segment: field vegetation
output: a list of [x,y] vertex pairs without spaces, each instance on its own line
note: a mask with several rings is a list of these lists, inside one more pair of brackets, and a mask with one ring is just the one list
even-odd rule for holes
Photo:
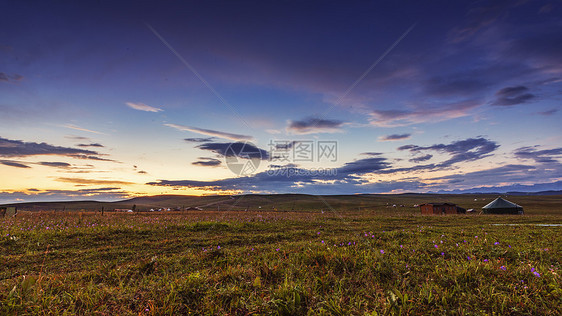
[[544,215],[506,216],[476,215],[422,216],[416,212],[384,215],[382,211],[326,211],[293,212],[249,211],[213,211],[136,213],[62,212],[23,212],[14,218],[0,219],[0,315],[40,314],[63,315],[89,314],[108,315],[167,315],[188,314],[211,315],[376,315],[399,314],[406,315],[447,314],[562,315],[560,267],[562,232],[560,210]]

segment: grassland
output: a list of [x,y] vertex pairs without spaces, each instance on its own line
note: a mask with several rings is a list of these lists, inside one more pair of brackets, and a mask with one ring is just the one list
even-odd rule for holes
[[14,218],[0,219],[0,315],[44,314],[57,315],[175,315],[180,314],[213,315],[373,315],[398,314],[408,315],[445,314],[560,315],[562,294],[560,272],[562,226],[537,226],[536,224],[562,224],[562,212],[558,208],[547,215],[503,216],[460,215],[456,216],[421,216],[412,211],[399,213],[381,210],[276,212],[264,211],[203,211],[184,213],[138,213],[134,214],[69,212],[25,212]]
[[[413,205],[435,202],[447,202],[454,203],[464,208],[480,210],[482,207],[498,197],[498,194],[373,194],[351,195],[323,195],[286,194],[264,195],[255,194],[235,196],[193,196],[167,195],[140,197],[116,202],[98,202],[92,201],[70,202],[42,202],[13,204],[5,206],[17,206],[19,210],[36,211],[46,210],[67,211],[94,211],[120,209],[130,209],[134,206],[140,211],[162,208],[172,208],[199,207],[208,211],[240,210],[283,211],[297,210],[302,211],[335,211],[339,212],[356,211],[362,211],[375,212],[381,215],[400,215],[417,214],[420,210]],[[526,214],[553,215],[562,213],[562,195],[508,195],[507,199],[524,207]]]

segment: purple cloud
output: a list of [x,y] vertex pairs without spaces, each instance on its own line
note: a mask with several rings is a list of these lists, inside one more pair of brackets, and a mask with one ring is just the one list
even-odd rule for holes
[[310,117],[299,121],[290,121],[286,131],[296,134],[302,134],[325,133],[330,133],[341,132],[341,129],[344,122],[337,120],[322,119]]
[[11,140],[0,137],[0,157],[21,157],[41,155],[55,155],[73,157],[81,157],[79,156],[89,157],[86,159],[100,159],[97,152],[89,150],[57,146],[50,145],[46,143],[25,142],[18,140]]
[[209,137],[207,138],[185,138],[184,141],[191,143],[199,143],[212,142],[216,140],[217,139],[213,137]]
[[52,167],[61,168],[67,168],[71,167],[71,164],[63,162],[39,162],[40,165]]
[[558,109],[551,109],[549,110],[536,113],[542,115],[546,116],[550,116],[556,114],[558,111]]
[[422,156],[416,157],[409,159],[410,162],[417,163],[429,160],[434,156],[430,154],[427,154]]
[[192,165],[202,166],[209,167],[216,167],[220,165],[221,165],[222,161],[214,158],[206,157],[198,157],[199,160],[192,163]]
[[24,77],[23,76],[18,74],[10,75],[7,74],[3,72],[0,72],[0,82],[10,82],[19,81],[23,80]]
[[14,161],[6,160],[0,160],[0,164],[1,164],[12,167],[21,168],[31,168],[31,167],[22,163]]
[[530,89],[524,86],[514,86],[512,87],[506,87],[496,92],[496,100],[491,104],[498,106],[511,106],[520,104],[525,103],[535,98],[536,96],[532,94],[526,92]]
[[449,144],[437,144],[429,146],[406,145],[398,148],[398,150],[405,151],[409,151],[415,153],[426,151],[436,151],[450,154],[452,158],[440,163],[435,167],[447,167],[459,162],[472,161],[481,159],[489,156],[491,152],[495,151],[499,146],[496,142],[488,140],[482,137],[477,138],[471,138],[453,142]]
[[213,152],[223,157],[233,157],[240,153],[245,153],[248,158],[258,158],[264,160],[269,159],[269,153],[265,150],[261,149],[250,143],[241,142],[229,143],[204,143],[196,146],[196,148]]
[[408,139],[412,136],[411,135],[410,133],[405,133],[407,134],[395,134],[387,135],[379,137],[379,141],[396,141]]
[[97,143],[91,143],[89,144],[78,144],[75,146],[82,147],[105,147],[104,145]]
[[534,149],[537,147],[523,147],[516,149],[514,153],[517,158],[524,159],[530,159],[534,160],[538,163],[556,163],[558,162],[557,158],[562,158],[562,148],[557,148],[544,150],[540,150]]

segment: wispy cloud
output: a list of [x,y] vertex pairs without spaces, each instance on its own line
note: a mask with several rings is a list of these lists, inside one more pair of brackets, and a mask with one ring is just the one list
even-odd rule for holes
[[2,138],[0,136],[0,157],[25,157],[46,155],[63,156],[79,159],[106,161],[117,162],[107,158],[99,157],[103,155],[95,151],[83,149],[50,145],[46,143],[26,142],[19,140],[13,140]]
[[163,111],[163,109],[150,106],[143,103],[140,103],[126,102],[126,105],[133,109],[141,111],[152,112],[158,112]]
[[19,81],[23,80],[24,77],[21,75],[17,74],[9,75],[3,72],[0,72],[0,82],[10,82]]
[[408,173],[424,171],[430,171],[446,169],[460,163],[479,160],[491,156],[491,153],[496,150],[499,146],[496,142],[481,137],[476,138],[470,138],[453,142],[449,144],[437,144],[429,146],[407,145],[402,146],[396,149],[402,151],[409,151],[416,156],[408,160],[411,162],[418,163],[432,159],[434,155],[428,154],[417,156],[428,151],[434,151],[449,154],[450,158],[440,162],[416,165],[410,167],[388,168],[379,171],[378,173],[385,174]]
[[434,106],[429,106],[421,104],[412,109],[400,110],[373,110],[370,114],[369,122],[373,125],[383,127],[392,127],[405,126],[418,123],[431,122],[437,122],[469,115],[470,111],[484,104],[479,100],[464,100],[466,101],[455,102],[444,105]]
[[480,137],[477,138],[470,138],[463,140],[453,142],[449,144],[437,144],[429,146],[406,145],[398,148],[398,150],[409,151],[415,153],[426,151],[436,151],[450,154],[451,158],[434,166],[437,167],[447,167],[460,162],[472,161],[481,159],[489,156],[491,152],[495,151],[499,146],[496,142]]
[[82,136],[70,135],[66,135],[65,138],[76,141],[86,141],[91,142],[91,139],[87,137]]
[[52,167],[58,168],[62,168],[66,169],[71,167],[72,165],[68,163],[62,162],[28,162],[24,161],[4,160],[0,160],[0,164],[2,164],[8,166],[20,168],[31,168],[30,164],[33,165],[38,165]]
[[405,134],[395,134],[387,135],[379,137],[378,141],[398,141],[408,139],[411,137],[411,134],[407,133]]
[[527,1],[476,1],[468,12],[466,23],[463,26],[455,28],[449,34],[449,39],[453,42],[462,42],[470,39],[478,33],[488,28],[503,16],[507,16],[510,9],[521,5]]
[[426,155],[416,157],[409,159],[409,161],[414,163],[418,163],[429,160],[434,156],[430,154],[426,154]]
[[92,143],[90,144],[78,144],[75,146],[82,147],[106,147],[101,144],[97,143]]
[[60,177],[56,179],[57,181],[82,185],[128,185],[133,184],[135,183],[125,181],[113,180],[94,179],[76,178],[75,178]]
[[46,143],[25,142],[18,140],[11,140],[3,138],[0,138],[0,156],[9,157],[21,157],[39,155],[50,155],[73,156],[82,154],[85,155],[98,155],[98,153],[94,151],[81,149],[57,146],[50,145]]
[[323,119],[310,117],[305,119],[297,121],[289,121],[287,129],[288,133],[301,134],[326,133],[342,132],[341,128],[344,122],[337,120]]
[[221,165],[222,161],[214,158],[206,157],[198,157],[199,160],[192,163],[192,165],[210,167],[216,167],[220,165]]
[[92,160],[103,161],[114,162],[118,163],[118,161],[112,159],[89,155],[73,155],[70,157],[78,159]]
[[76,130],[92,133],[97,134],[104,135],[108,135],[106,134],[101,132],[88,129],[84,128],[81,127],[73,124],[67,124],[60,126],[63,127]]
[[45,166],[60,168],[67,168],[71,167],[71,164],[63,162],[39,162],[38,164]]
[[557,148],[541,150],[536,150],[537,146],[533,147],[523,147],[516,149],[514,153],[517,158],[524,159],[530,159],[534,160],[538,163],[558,163],[558,158],[562,158],[562,148]]
[[212,142],[216,139],[213,137],[208,137],[206,138],[187,138],[183,139],[187,142],[192,143],[199,143]]
[[237,141],[248,141],[253,140],[253,137],[246,135],[232,133],[224,132],[213,130],[194,127],[186,126],[175,124],[163,124],[166,126],[174,128],[181,131],[187,131],[196,133],[208,136],[217,137]]
[[0,164],[1,164],[12,167],[21,168],[31,168],[31,167],[25,164],[19,162],[8,160],[0,160]]
[[529,89],[524,86],[514,86],[512,87],[506,87],[496,92],[496,100],[491,104],[498,106],[511,106],[520,104],[525,103],[535,98],[536,96],[530,93],[528,93]]
[[243,152],[249,158],[258,158],[264,160],[269,159],[269,154],[267,151],[257,147],[249,143],[235,142],[237,143],[204,143],[196,146],[196,148],[213,152],[223,157],[229,157],[240,156]]
[[550,116],[558,112],[558,109],[552,109],[548,110],[539,112],[536,113],[544,116]]

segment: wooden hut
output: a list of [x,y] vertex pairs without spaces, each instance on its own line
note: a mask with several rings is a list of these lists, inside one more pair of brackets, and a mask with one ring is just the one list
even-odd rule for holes
[[17,208],[15,207],[0,207],[0,217],[12,217],[16,215],[17,213]]
[[435,215],[450,214],[454,214],[463,213],[463,208],[458,207],[454,204],[450,203],[427,203],[425,204],[421,204],[420,206],[421,214],[426,215]]

